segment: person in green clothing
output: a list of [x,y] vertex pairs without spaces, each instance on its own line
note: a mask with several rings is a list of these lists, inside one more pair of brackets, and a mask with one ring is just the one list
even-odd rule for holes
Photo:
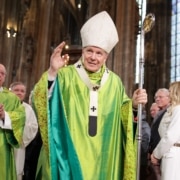
[[107,180],[136,180],[136,148],[133,133],[133,108],[137,109],[138,103],[146,104],[147,100],[147,95],[145,89],[136,89],[131,100],[127,95],[124,87],[120,78],[106,67],[105,63],[109,54],[119,40],[116,28],[110,16],[106,11],[102,11],[89,19],[81,28],[82,48],[82,55],[78,62],[73,65],[66,66],[68,55],[60,56],[65,44],[64,42],[57,46],[51,56],[49,69],[43,74],[38,83],[34,86],[32,101],[38,120],[43,143],[37,173],[37,179],[50,180]]
[[0,179],[7,180],[15,180],[17,179],[16,172],[14,156],[14,148],[18,148],[22,142],[23,131],[25,119],[25,112],[24,108],[21,104],[18,97],[3,86],[4,80],[5,82],[6,73],[6,69],[4,65],[0,63],[0,152],[1,162],[0,175]]

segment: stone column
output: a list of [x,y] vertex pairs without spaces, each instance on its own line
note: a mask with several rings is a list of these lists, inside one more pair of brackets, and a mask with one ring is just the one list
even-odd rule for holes
[[149,109],[151,104],[154,100],[154,96],[157,89],[162,88],[169,88],[170,74],[170,64],[171,42],[171,1],[157,0],[148,0],[147,3],[147,13],[154,13],[156,18],[155,22],[155,26],[153,27],[152,31],[147,34],[145,40],[145,88],[147,89],[148,97],[148,111]]

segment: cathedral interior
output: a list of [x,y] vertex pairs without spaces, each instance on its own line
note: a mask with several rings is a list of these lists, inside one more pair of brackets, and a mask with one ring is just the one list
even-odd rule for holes
[[[135,80],[137,53],[136,49],[137,45],[137,36],[141,33],[141,29],[139,22],[141,18],[140,14],[141,8],[136,0],[74,0],[0,0],[0,63],[4,64],[7,70],[7,76],[4,86],[8,87],[14,81],[23,81],[27,87],[27,99],[30,92],[38,81],[44,71],[48,70],[50,57],[53,50],[60,42],[65,41],[67,46],[62,53],[69,53],[70,59],[69,64],[76,62],[81,55],[81,45],[80,30],[85,21],[90,17],[98,12],[105,10],[110,14],[117,28],[119,37],[119,42],[110,54],[107,63],[107,67],[119,75],[125,86],[128,96],[131,97],[134,90],[139,85]],[[154,99],[154,94],[158,88],[168,88],[170,81],[170,63],[171,51],[170,47],[171,43],[171,1],[159,0],[147,0],[146,9],[146,13],[153,13],[155,16],[155,24],[152,30],[145,35],[144,51],[144,79],[143,86],[147,91],[148,95],[147,112]]]

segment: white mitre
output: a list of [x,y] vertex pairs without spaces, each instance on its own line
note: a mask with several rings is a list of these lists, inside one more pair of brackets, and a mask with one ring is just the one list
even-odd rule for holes
[[108,54],[112,50],[119,40],[117,30],[114,23],[109,15],[106,11],[103,11],[99,13],[90,18],[83,26],[80,31],[81,35],[82,43],[82,47],[91,46],[95,46],[101,48],[107,52]]

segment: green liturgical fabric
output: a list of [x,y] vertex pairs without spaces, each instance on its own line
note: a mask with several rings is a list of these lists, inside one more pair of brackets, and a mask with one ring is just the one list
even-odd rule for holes
[[25,119],[25,113],[24,108],[17,97],[6,89],[4,89],[0,94],[0,103],[4,105],[4,108],[10,117],[12,126],[12,130],[0,128],[0,155],[1,161],[0,159],[1,166],[0,175],[0,179],[5,180],[16,180],[16,172],[14,160],[14,148],[19,147],[19,146],[22,142],[22,138],[24,125]]
[[[124,87],[119,77],[110,71],[107,81],[98,89],[98,102],[97,131],[95,136],[90,136],[88,132],[90,93],[89,89],[82,80],[77,72],[76,68],[72,65],[61,69],[58,74],[55,84],[52,96],[48,102],[47,77],[47,72],[43,74],[43,76],[35,87],[33,100],[35,110],[37,114],[43,142],[43,146],[39,163],[37,176],[45,180],[51,179],[56,180],[60,179],[65,180],[134,180],[136,179],[136,170],[135,166],[136,162],[136,150],[133,137],[133,126],[132,103],[126,94]],[[100,76],[93,76],[93,81],[99,82]]]

